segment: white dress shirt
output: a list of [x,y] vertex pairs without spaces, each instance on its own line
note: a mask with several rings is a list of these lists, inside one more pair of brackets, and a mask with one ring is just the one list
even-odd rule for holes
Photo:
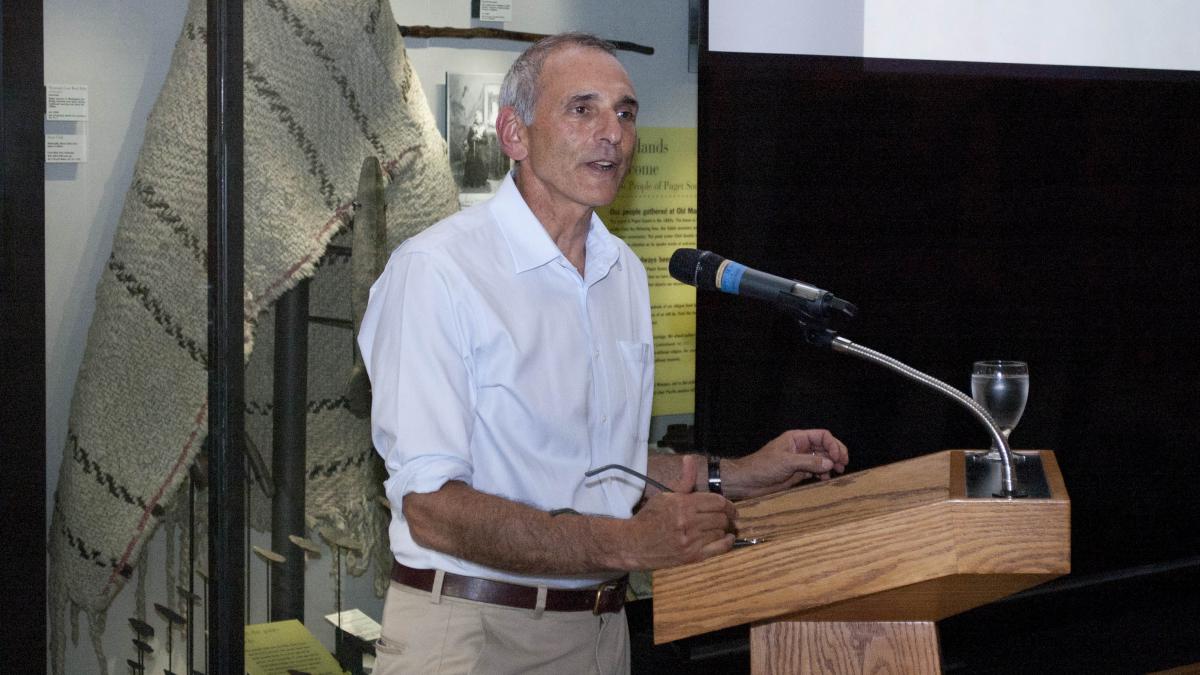
[[434,492],[449,480],[461,480],[475,489],[547,510],[570,508],[582,513],[628,518],[644,487],[640,480],[614,470],[587,480],[585,470],[616,462],[645,473],[653,381],[653,343],[646,275],[640,260],[593,215],[587,240],[584,276],[571,265],[530,210],[509,175],[493,199],[453,215],[408,240],[392,254],[383,274],[373,285],[358,340],[372,385],[372,439],[388,470],[385,492],[393,507],[389,533],[394,557],[404,565],[525,584],[565,588],[591,586],[606,579],[602,576],[531,577],[506,573],[421,547],[414,542],[399,507],[405,494]]

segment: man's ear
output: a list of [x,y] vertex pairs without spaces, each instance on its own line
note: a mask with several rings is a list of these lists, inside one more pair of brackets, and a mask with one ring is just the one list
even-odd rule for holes
[[529,150],[527,144],[527,128],[513,107],[506,106],[501,108],[497,116],[496,125],[496,132],[501,147],[505,154],[515,161],[522,161],[528,154]]

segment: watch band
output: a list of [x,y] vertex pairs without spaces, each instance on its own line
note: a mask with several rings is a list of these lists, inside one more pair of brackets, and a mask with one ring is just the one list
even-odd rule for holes
[[708,475],[707,483],[709,492],[717,494],[723,494],[721,474],[720,473],[720,458],[710,455],[707,457]]

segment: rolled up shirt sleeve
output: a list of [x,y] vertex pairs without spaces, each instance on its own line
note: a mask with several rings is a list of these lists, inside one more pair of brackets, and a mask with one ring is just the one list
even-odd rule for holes
[[470,483],[473,469],[470,446],[475,407],[469,350],[457,300],[451,293],[444,274],[427,254],[406,252],[402,247],[392,255],[382,275],[372,287],[357,341],[370,378],[372,390],[372,440],[389,473],[384,489],[390,502],[398,506],[405,494],[434,492],[451,479]]

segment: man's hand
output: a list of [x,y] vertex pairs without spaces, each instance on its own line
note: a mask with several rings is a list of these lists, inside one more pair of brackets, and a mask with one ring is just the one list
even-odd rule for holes
[[792,487],[813,476],[828,480],[832,472],[843,473],[850,459],[846,446],[825,429],[810,430],[790,430],[775,438],[753,454],[737,459],[722,459],[721,464],[723,490],[730,498],[743,499],[771,493]]
[[629,569],[658,569],[701,560],[731,550],[734,539],[733,524],[737,509],[722,495],[695,492],[695,476],[699,468],[700,457],[693,455],[682,456],[681,474],[667,485],[675,492],[669,493],[658,492],[647,498],[641,509],[628,523],[630,540],[628,550],[632,557]]

